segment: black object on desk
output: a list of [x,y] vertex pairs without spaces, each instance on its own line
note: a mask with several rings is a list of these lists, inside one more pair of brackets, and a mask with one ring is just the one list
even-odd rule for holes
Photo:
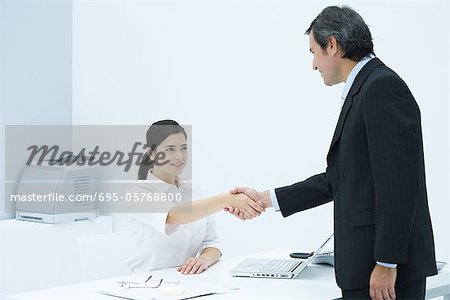
[[[329,251],[327,252],[319,253],[314,259],[311,263],[320,264],[326,264],[334,267],[334,253],[333,251]],[[301,259],[306,259],[313,255],[315,253],[313,252],[309,253],[301,252],[293,252],[295,253],[290,253],[290,257],[292,258]]]
[[301,259],[306,259],[313,255],[314,254],[313,252],[309,253],[303,252],[293,252],[295,253],[290,253],[290,257],[292,258]]

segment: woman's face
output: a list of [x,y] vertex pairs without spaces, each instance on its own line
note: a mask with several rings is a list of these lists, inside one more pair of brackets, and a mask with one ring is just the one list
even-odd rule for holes
[[159,173],[163,172],[169,175],[174,175],[176,176],[181,174],[186,164],[188,156],[187,146],[187,142],[184,134],[181,132],[179,133],[170,135],[164,140],[161,143],[151,155],[151,159],[153,160],[157,158],[153,167],[153,170]]

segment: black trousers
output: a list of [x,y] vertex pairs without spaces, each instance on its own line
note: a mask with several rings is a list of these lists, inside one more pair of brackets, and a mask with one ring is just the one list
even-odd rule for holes
[[[426,287],[426,278],[416,281],[401,283],[396,284],[395,289],[396,295],[396,299],[412,300],[419,299],[424,299],[425,295]],[[370,299],[369,288],[364,289],[352,290],[342,290],[342,299]]]

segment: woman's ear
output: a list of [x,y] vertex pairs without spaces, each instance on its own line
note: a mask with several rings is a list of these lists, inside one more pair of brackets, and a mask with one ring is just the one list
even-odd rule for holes
[[153,151],[149,146],[147,149],[147,154],[150,159],[150,160],[154,160],[156,155],[155,156],[155,151]]

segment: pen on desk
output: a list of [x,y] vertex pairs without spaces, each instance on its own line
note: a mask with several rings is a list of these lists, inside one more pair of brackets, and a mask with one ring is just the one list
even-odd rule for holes
[[197,295],[185,298],[182,298],[182,300],[185,300],[197,298],[205,296],[207,296],[216,294],[216,292],[209,292],[211,293],[200,294],[202,295]]
[[147,279],[146,281],[145,279],[145,283],[147,283],[152,277],[152,275],[150,275]]

